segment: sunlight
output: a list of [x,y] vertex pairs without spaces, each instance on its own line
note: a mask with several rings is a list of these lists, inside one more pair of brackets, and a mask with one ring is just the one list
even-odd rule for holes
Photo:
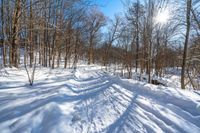
[[160,24],[164,24],[168,22],[166,21],[168,21],[170,17],[169,10],[165,9],[167,10],[159,11],[155,18],[155,22]]

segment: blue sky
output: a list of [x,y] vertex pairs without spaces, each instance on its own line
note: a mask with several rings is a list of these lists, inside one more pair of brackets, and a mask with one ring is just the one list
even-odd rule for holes
[[112,18],[114,17],[114,14],[118,13],[123,12],[123,5],[121,1],[122,0],[96,0],[99,6],[100,5],[99,9],[100,7],[100,9],[107,17]]

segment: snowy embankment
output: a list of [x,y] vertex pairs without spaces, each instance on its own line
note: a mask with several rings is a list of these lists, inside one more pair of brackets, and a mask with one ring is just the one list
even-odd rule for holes
[[145,132],[156,132],[160,133],[164,132],[168,133],[175,132],[185,133],[183,132],[200,133],[200,93],[176,89],[157,86],[152,85],[132,80],[123,80],[117,77],[112,76],[100,70],[100,67],[96,66],[80,66],[76,71],[63,69],[52,70],[45,68],[36,69],[35,83],[33,87],[28,86],[27,77],[25,70],[10,69],[2,70],[0,78],[0,125],[1,133],[40,133],[76,133],[87,132],[91,133],[96,132],[120,133]]

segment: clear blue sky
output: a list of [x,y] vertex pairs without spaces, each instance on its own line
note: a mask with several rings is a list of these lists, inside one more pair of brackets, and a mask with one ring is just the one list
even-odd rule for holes
[[121,1],[122,0],[96,0],[97,4],[101,7],[99,7],[100,9],[107,17],[112,18],[114,17],[114,14],[118,13],[123,12],[123,5]]

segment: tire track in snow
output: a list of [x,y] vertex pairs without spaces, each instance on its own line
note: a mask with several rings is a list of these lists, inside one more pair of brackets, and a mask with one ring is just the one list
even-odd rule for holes
[[[152,132],[156,132],[154,128],[161,131],[159,132],[172,132],[177,131],[174,128],[178,129],[181,132],[186,132],[190,130],[186,129],[186,131],[182,129],[181,124],[179,124],[171,120],[161,113],[162,114],[156,113],[159,112],[163,112],[158,110],[153,109],[150,107],[145,105],[141,102],[136,101],[138,102],[135,103],[135,108],[139,108],[142,112],[133,112],[127,120],[127,126],[125,123],[126,128],[130,127],[132,123],[133,124],[137,125],[139,123],[143,126],[139,126],[142,127],[143,131]],[[152,101],[153,99],[158,102],[155,104],[161,107],[161,109],[164,108],[165,104],[162,100],[158,101],[156,100],[160,100],[159,98],[157,99],[154,98],[153,94],[149,93],[148,92],[144,93],[140,91],[137,92],[136,89],[130,89],[129,85],[124,85],[124,83],[121,84],[121,80],[120,83],[118,78],[116,83],[115,79],[112,85],[112,87],[101,93],[103,93],[105,97],[112,104],[112,108],[117,113],[119,117],[123,114],[123,110],[127,108],[127,107],[128,106],[120,101],[125,100],[129,102],[130,96],[128,96],[125,92],[120,89],[124,88],[126,91],[130,91],[137,94],[138,95],[145,96],[147,101]],[[166,108],[167,112],[170,112],[171,118],[177,118],[183,120],[181,121],[185,121],[185,119],[176,114],[178,113],[173,110],[174,109]],[[149,120],[152,124],[147,124],[143,122],[141,122],[141,118],[145,118],[144,117]],[[194,131],[198,131],[199,129],[194,127],[196,126],[189,122],[188,121],[189,126],[194,128],[193,132]],[[114,86],[114,90],[113,88],[113,84],[119,84],[118,85],[118,87]],[[107,79],[112,81],[114,80],[110,78],[108,75]],[[137,117],[134,116],[134,113],[137,113]],[[132,121],[137,121],[133,123],[129,122]],[[91,120],[94,125],[96,124]],[[145,121],[145,119],[142,120]],[[186,119],[187,120],[189,120],[190,119]],[[112,130],[107,130],[110,131]]]

